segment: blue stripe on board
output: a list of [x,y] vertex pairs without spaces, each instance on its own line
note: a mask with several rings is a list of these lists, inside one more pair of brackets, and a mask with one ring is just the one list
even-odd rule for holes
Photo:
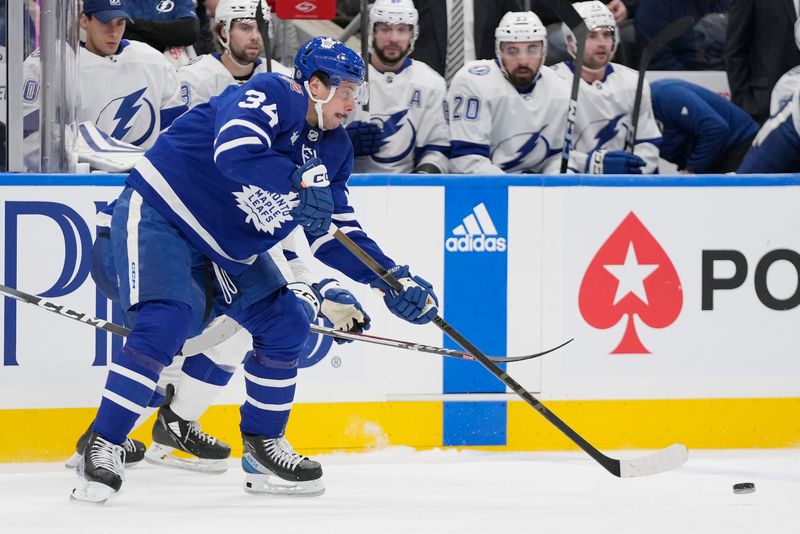
[[[508,189],[494,185],[479,189],[449,185],[445,191],[445,270],[444,291],[448,322],[486,353],[502,354],[506,353],[507,280]],[[443,445],[504,445],[506,438],[506,402],[444,402]],[[477,362],[444,358],[443,363],[443,394],[503,393],[506,387]],[[460,348],[446,336],[444,345],[449,348]]]

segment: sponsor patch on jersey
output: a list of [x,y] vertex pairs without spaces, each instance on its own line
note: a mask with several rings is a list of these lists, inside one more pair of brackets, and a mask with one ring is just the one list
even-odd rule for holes
[[488,74],[490,71],[490,67],[486,65],[477,65],[472,67],[467,70],[472,74],[482,76]]
[[301,95],[304,95],[303,90],[299,83],[298,83],[291,79],[287,77],[285,77],[286,79],[289,83],[291,90],[292,90]]

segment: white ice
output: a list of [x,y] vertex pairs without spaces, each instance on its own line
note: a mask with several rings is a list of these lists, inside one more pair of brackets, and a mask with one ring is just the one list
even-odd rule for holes
[[[68,497],[75,475],[60,464],[0,464],[0,533],[101,534],[167,532],[173,534],[214,533],[222,534],[367,533],[483,533],[517,532],[602,534],[607,533],[787,534],[800,532],[800,449],[772,450],[692,451],[687,465],[670,472],[642,478],[616,479],[582,453],[520,453],[438,450],[423,452],[395,447],[369,453],[321,455],[327,494],[314,498],[252,496],[242,492],[242,471],[234,459],[224,475],[206,475],[143,464],[129,470],[122,492],[104,506],[70,503]],[[731,486],[738,482],[755,482],[756,493],[735,496]],[[645,451],[613,451],[614,458],[633,458]]]

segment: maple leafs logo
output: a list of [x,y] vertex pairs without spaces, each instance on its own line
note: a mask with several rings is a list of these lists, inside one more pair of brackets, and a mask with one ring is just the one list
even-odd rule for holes
[[293,192],[287,195],[267,191],[252,185],[245,185],[241,192],[233,192],[239,208],[246,213],[245,222],[253,224],[257,230],[266,233],[272,234],[286,222],[292,219],[290,213],[297,195]]
[[681,283],[673,264],[659,243],[632,211],[622,222],[597,252],[584,275],[579,292],[579,308],[582,316],[589,325],[601,329],[612,328],[627,314],[626,328],[622,339],[611,354],[650,354],[639,339],[633,317],[637,315],[643,323],[653,328],[665,328],[676,320],[682,307],[683,297]]

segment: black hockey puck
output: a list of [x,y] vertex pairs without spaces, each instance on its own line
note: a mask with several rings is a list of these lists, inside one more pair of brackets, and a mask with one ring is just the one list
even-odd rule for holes
[[733,492],[736,494],[747,494],[755,492],[755,487],[754,483],[750,482],[745,482],[741,483],[737,483],[733,485]]

